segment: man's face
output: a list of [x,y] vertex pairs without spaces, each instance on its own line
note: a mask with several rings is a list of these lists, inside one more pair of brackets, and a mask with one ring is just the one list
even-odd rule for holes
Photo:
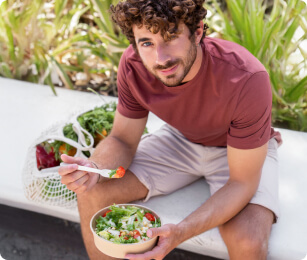
[[154,34],[152,33],[144,27],[139,28],[135,25],[133,28],[137,49],[144,65],[147,69],[150,72],[167,86],[173,87],[190,80],[196,75],[199,69],[201,61],[201,51],[197,51],[197,47],[195,43],[195,37],[190,37],[190,32],[187,26],[181,23],[180,28],[181,32],[178,37],[171,40],[172,41],[165,42],[160,33]]

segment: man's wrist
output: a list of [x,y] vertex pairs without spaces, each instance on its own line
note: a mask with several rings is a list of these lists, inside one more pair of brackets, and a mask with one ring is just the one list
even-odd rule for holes
[[94,168],[99,169],[96,163],[92,161],[90,161],[91,163],[94,167]]
[[177,229],[178,233],[179,243],[180,244],[187,240],[191,237],[188,233],[189,229],[185,223],[183,222],[181,222],[177,224]]
[[[99,169],[96,163],[92,161],[90,161],[93,167],[94,168]],[[98,179],[96,183],[99,183],[100,181],[100,176],[102,175],[98,174]]]

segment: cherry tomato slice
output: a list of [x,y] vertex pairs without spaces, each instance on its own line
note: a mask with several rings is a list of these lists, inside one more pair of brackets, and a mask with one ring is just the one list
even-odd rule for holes
[[116,170],[116,174],[112,177],[115,178],[120,178],[124,176],[125,174],[125,169],[121,166]]
[[103,217],[106,217],[107,214],[113,210],[110,210],[106,211],[103,215]]
[[155,217],[150,213],[146,213],[145,216],[149,221],[155,221]]
[[133,237],[135,238],[135,239],[140,236],[140,232],[137,230],[135,230],[133,231],[134,235]]

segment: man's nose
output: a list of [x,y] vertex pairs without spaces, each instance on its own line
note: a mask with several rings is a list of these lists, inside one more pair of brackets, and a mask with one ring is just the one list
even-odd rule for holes
[[167,63],[167,62],[171,60],[170,52],[166,46],[159,46],[158,48],[157,46],[156,53],[156,64],[159,65],[163,65]]

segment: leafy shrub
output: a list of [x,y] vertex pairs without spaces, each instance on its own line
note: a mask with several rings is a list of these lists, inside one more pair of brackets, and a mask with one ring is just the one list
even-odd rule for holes
[[[121,54],[129,43],[114,26],[109,17],[108,9],[111,3],[116,1],[107,0],[103,1],[95,0],[56,0],[52,1],[28,0],[5,0],[0,2],[0,76],[28,81],[37,83],[50,85],[55,94],[54,84],[59,82],[64,84],[67,88],[73,89],[77,83],[82,84],[87,84],[98,76],[100,81],[108,77],[112,79],[109,85],[116,95],[115,75]],[[78,80],[78,73],[80,73],[84,80]]]
[[307,48],[303,49],[303,44],[307,45],[307,11],[306,4],[300,0],[293,0],[285,1],[281,0],[265,1],[226,0],[227,8],[222,10],[217,0],[210,0],[206,5],[211,14],[207,21],[211,29],[218,37],[238,43],[248,49],[253,55],[259,59],[266,68],[270,76],[273,95],[273,100],[272,119],[275,126],[288,128],[296,130],[307,131],[307,64],[306,60],[307,56]]

